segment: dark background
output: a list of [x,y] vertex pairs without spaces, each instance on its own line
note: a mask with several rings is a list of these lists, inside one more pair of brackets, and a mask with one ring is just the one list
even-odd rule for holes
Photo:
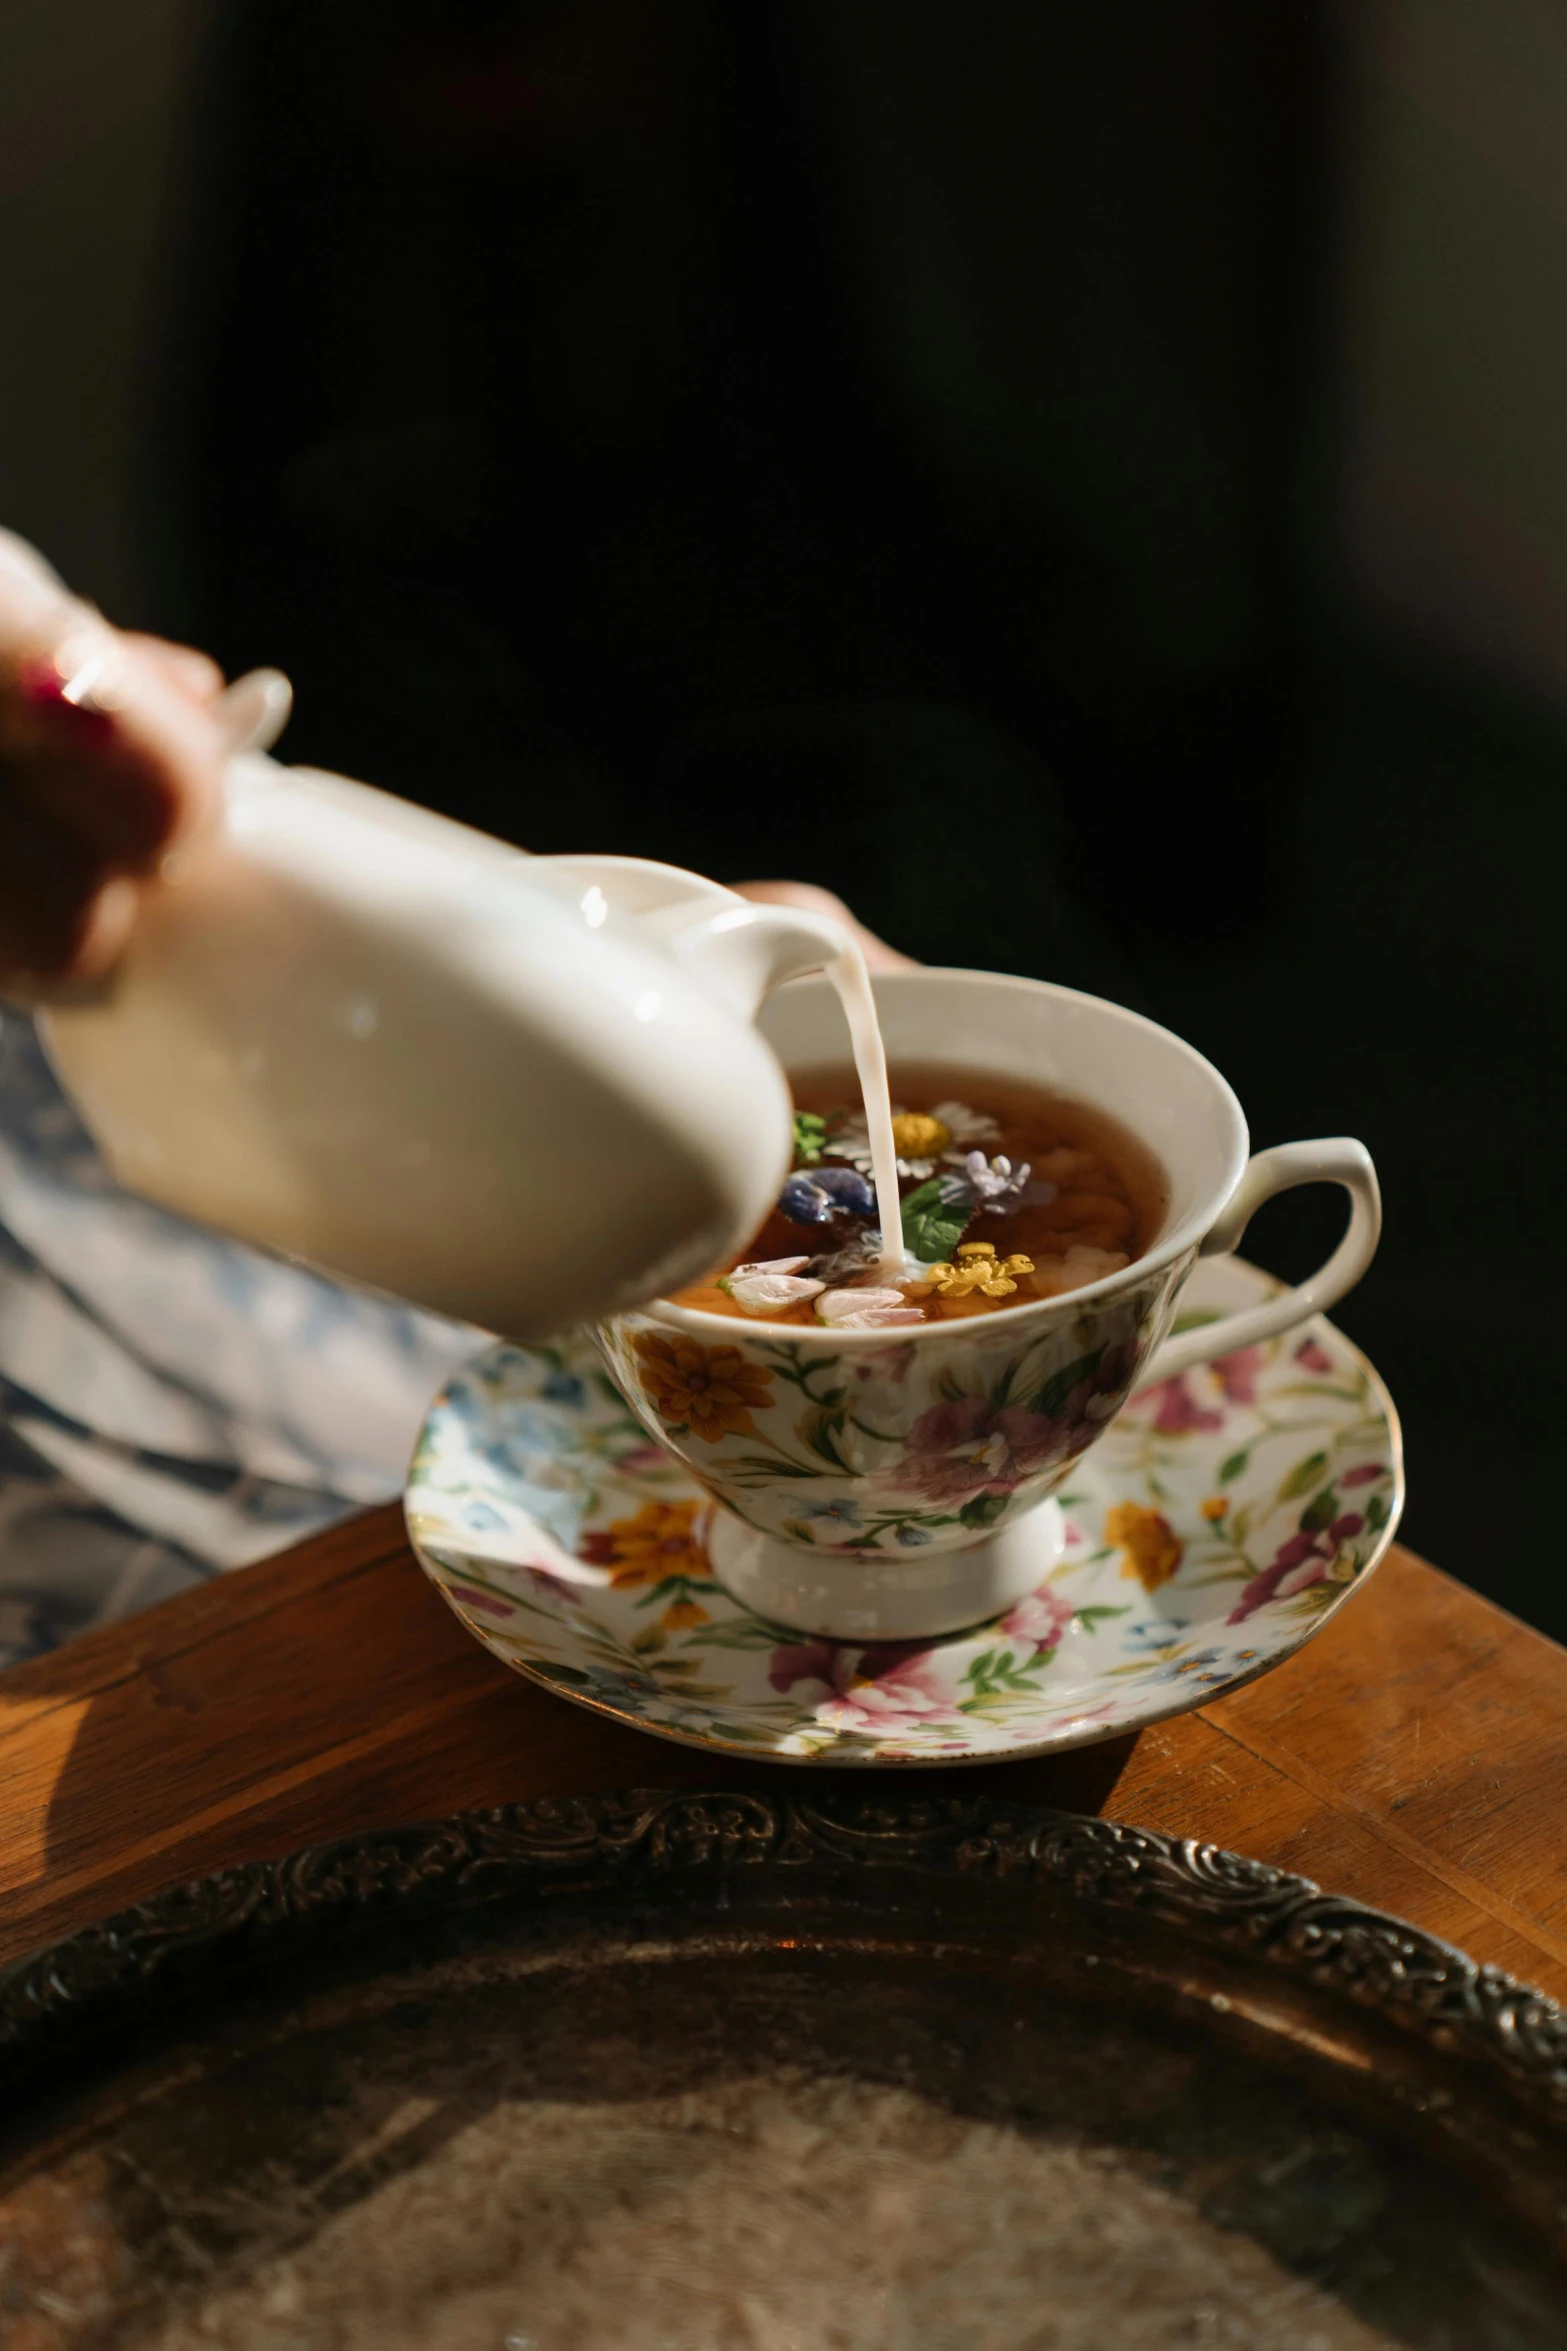
[[[1567,1400],[1556,1076],[1567,1017],[1559,863],[1567,824],[1567,174],[1567,56],[1523,5],[1391,0],[1356,31],[1294,0],[1065,7],[1039,0],[567,0],[413,7],[405,0],[141,1],[141,42],[92,0],[17,1],[0,53],[37,97],[0,194],[14,232],[0,293],[24,328],[1,413],[0,510],[112,611],[294,677],[298,709],[282,755],[359,774],[541,849],[618,848],[737,878],[788,873],[825,882],[914,955],[1062,979],[1131,1001],[1197,1042],[1236,1084],[1258,1142],[1349,1131],[1377,1157],[1389,1219],[1378,1267],[1337,1316],[1385,1373],[1407,1421],[1411,1543],[1548,1630],[1567,1635],[1555,1533],[1555,1439]],[[1326,1253],[1342,1211],[1308,1194],[1259,1218],[1247,1251],[1293,1275]]]

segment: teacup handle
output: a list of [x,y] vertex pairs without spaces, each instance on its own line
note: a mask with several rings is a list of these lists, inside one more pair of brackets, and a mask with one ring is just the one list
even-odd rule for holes
[[1261,1305],[1198,1326],[1163,1342],[1142,1374],[1146,1384],[1155,1384],[1216,1358],[1273,1337],[1335,1304],[1361,1279],[1375,1254],[1381,1227],[1380,1192],[1373,1163],[1364,1145],[1348,1137],[1278,1145],[1253,1155],[1200,1248],[1201,1256],[1228,1254],[1238,1246],[1252,1217],[1265,1201],[1284,1191],[1315,1182],[1338,1182],[1351,1196],[1349,1227],[1332,1255],[1311,1278]]

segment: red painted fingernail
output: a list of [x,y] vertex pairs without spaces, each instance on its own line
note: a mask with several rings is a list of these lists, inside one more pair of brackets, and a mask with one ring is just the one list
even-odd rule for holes
[[78,690],[78,680],[88,677],[86,671],[79,671],[75,677],[63,677],[53,661],[37,658],[22,665],[17,684],[21,700],[35,714],[78,741],[104,742],[114,731],[113,713],[96,705],[92,699],[89,679],[85,691]]

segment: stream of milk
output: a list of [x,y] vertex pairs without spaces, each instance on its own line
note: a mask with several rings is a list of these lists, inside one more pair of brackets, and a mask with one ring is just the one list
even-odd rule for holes
[[842,1005],[850,1034],[853,1056],[864,1103],[881,1231],[881,1249],[876,1271],[879,1281],[890,1288],[905,1275],[907,1259],[903,1241],[897,1161],[886,1058],[868,970],[861,950],[851,946],[826,971]]

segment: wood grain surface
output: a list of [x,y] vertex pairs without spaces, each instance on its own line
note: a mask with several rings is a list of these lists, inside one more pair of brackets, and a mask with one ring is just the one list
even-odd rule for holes
[[[0,1677],[0,1959],[13,1958],[162,1887],[239,1860],[273,1856],[324,1837],[497,1803],[622,1786],[855,1786],[868,1794],[886,1775],[801,1771],[706,1756],[600,1720],[516,1677],[479,1648],[423,1579],[392,1506]],[[1081,1809],[1236,1848],[1402,1915],[1567,1998],[1567,1653],[1397,1548],[1352,1603],[1295,1659],[1238,1693],[1140,1736],[1050,1759],[919,1775],[924,1793],[949,1788]]]

